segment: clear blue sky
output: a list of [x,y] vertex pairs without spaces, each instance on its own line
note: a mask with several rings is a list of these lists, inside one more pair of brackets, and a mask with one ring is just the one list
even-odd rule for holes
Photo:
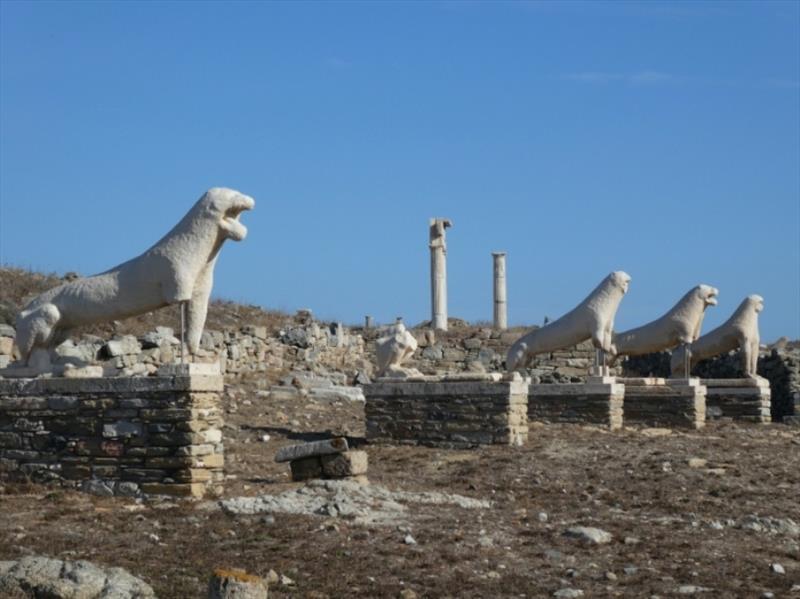
[[50,271],[99,272],[142,252],[168,230],[209,186],[228,186],[254,196],[258,206],[242,218],[251,231],[245,242],[225,246],[217,267],[215,295],[290,310],[308,306],[320,317],[360,323],[366,313],[385,323],[400,314],[411,324],[430,317],[427,218],[441,215],[455,221],[448,235],[450,315],[478,321],[492,319],[492,250],[508,251],[510,323],[537,323],[570,310],[611,270],[625,269],[634,280],[616,318],[619,331],[663,315],[686,290],[701,281],[720,288],[720,306],[709,311],[705,330],[722,322],[748,293],[763,294],[762,338],[800,337],[800,2],[442,2],[370,3],[0,2],[0,262]]

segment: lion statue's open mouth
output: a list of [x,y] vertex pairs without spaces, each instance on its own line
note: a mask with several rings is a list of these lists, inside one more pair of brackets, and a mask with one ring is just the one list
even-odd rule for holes
[[224,212],[220,222],[220,227],[228,233],[228,237],[235,241],[241,241],[247,236],[247,229],[244,225],[240,223],[239,218],[244,211],[252,210],[255,204],[254,200],[248,196],[238,194],[238,196],[232,199],[229,207]]

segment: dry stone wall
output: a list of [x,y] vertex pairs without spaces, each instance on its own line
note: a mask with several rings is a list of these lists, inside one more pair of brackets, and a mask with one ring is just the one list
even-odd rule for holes
[[79,379],[51,378],[25,379],[0,379],[0,472],[13,476],[25,476],[38,480],[59,480],[72,482],[93,493],[111,495],[160,494],[197,497],[222,490],[223,472],[222,414],[220,404],[223,381],[221,376],[177,376]]
[[[800,348],[783,347],[763,350],[759,356],[757,369],[758,375],[770,380],[772,421],[800,422]],[[743,377],[739,352],[734,351],[698,363],[691,373],[703,379],[730,379]],[[634,377],[670,377],[670,355],[667,351],[629,359],[623,363],[624,375]]]
[[[207,329],[202,335],[199,350],[194,360],[201,362],[218,362],[222,372],[229,380],[245,375],[261,373],[274,381],[294,371],[336,376],[344,373],[342,384],[370,376],[373,367],[364,356],[364,340],[340,324],[324,325],[316,322],[304,313],[275,334],[270,335],[264,326],[243,326],[237,330],[216,331]],[[105,376],[145,376],[155,374],[161,365],[181,362],[180,342],[172,328],[158,327],[140,337],[125,335],[108,340],[92,335],[84,335],[77,341],[69,339],[55,349],[51,358],[55,365],[101,365]],[[8,325],[0,325],[0,368],[6,367],[12,360],[14,329]]]
[[[520,329],[501,331],[485,327],[462,327],[443,332],[419,328],[413,330],[419,346],[412,358],[403,365],[416,368],[425,374],[437,375],[464,372],[505,372],[506,353],[512,344],[529,329]],[[595,350],[589,340],[574,347],[535,356],[533,366],[523,374],[531,377],[533,384],[548,383],[569,383],[584,382],[595,359]],[[367,352],[374,360],[374,340],[384,333],[382,329],[364,331]]]
[[528,382],[518,378],[510,381],[472,381],[468,380],[450,381],[395,381],[387,379],[365,386],[366,403],[365,410],[367,438],[374,442],[394,442],[404,444],[417,444],[444,447],[469,447],[488,444],[520,445],[527,441],[528,433],[527,402]]

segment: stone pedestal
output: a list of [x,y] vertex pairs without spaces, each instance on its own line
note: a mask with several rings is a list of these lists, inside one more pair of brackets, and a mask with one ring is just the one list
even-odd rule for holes
[[614,377],[589,377],[586,383],[574,384],[538,384],[529,386],[528,399],[528,421],[539,421],[549,423],[567,423],[596,424],[607,426],[613,430],[621,428],[623,423],[623,406],[625,387],[615,381]]
[[223,381],[220,375],[177,375],[152,377],[0,379],[0,470],[37,479],[71,481],[94,493],[130,495],[149,494],[197,497],[222,490],[223,474],[222,415],[220,404]]
[[492,444],[521,445],[527,441],[528,431],[527,417],[528,381],[517,375],[506,380],[489,375],[468,377],[463,375],[458,377],[422,377],[418,380],[401,380],[381,379],[364,387],[367,439],[373,442],[388,442],[454,448],[463,448]]
[[702,384],[707,387],[706,402],[707,406],[707,418],[712,419],[726,417],[738,420],[762,423],[771,422],[771,393],[769,381],[761,377],[756,378],[726,379],[702,379]]
[[624,416],[626,424],[637,424],[656,427],[701,429],[705,424],[706,412],[706,388],[698,378],[683,379],[637,378],[617,377],[618,382],[624,383],[625,389]]

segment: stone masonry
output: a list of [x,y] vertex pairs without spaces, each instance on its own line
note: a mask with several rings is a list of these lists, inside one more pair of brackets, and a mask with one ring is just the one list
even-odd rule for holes
[[39,480],[62,480],[98,494],[140,495],[148,494],[198,497],[219,492],[223,481],[222,413],[220,407],[220,395],[223,389],[222,376],[184,376],[70,379],[64,378],[0,379],[0,471],[10,476],[24,476]]
[[513,380],[439,380],[403,381],[383,379],[364,387],[367,438],[374,442],[391,442],[453,448],[463,448],[489,444],[519,445],[526,442],[528,434],[527,409],[528,382],[517,375]]
[[606,426],[612,430],[620,429],[623,424],[623,408],[625,392],[625,386],[615,382],[614,377],[591,377],[587,383],[567,384],[535,384],[530,386],[528,400],[528,421],[589,424],[595,424]]
[[698,378],[685,379],[640,378],[618,378],[625,386],[624,413],[625,425],[633,424],[659,427],[699,429],[705,427],[706,415],[706,397],[707,389]]

